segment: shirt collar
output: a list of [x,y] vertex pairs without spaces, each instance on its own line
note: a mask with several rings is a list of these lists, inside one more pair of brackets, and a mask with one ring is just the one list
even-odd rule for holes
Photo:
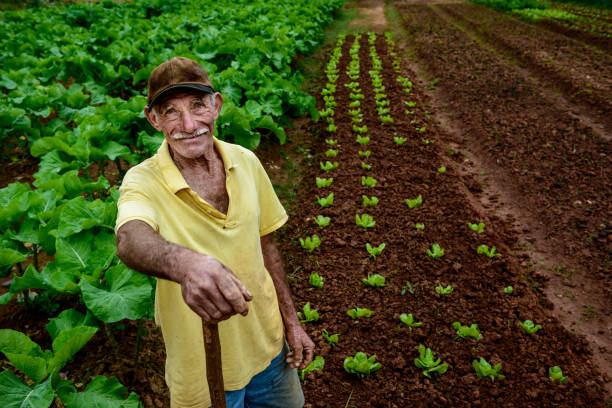
[[[160,169],[165,181],[171,190],[175,195],[179,190],[188,189],[189,187],[180,171],[174,162],[169,152],[169,147],[167,141],[164,139],[157,152]],[[225,143],[213,136],[213,142],[217,150],[221,155],[226,173],[226,177],[232,169],[236,168],[238,165],[233,163],[230,156],[225,147]]]

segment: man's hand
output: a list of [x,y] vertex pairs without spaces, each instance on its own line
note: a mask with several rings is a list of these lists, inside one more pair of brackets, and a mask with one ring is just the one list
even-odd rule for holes
[[184,300],[191,309],[209,323],[217,323],[239,313],[245,316],[248,312],[247,302],[252,300],[253,296],[239,279],[234,275],[232,271],[212,256],[203,255],[193,252],[184,263],[184,273],[180,282]]
[[294,368],[298,368],[302,370],[306,368],[313,358],[315,346],[300,324],[286,329],[285,333],[291,351],[287,355],[286,362]]

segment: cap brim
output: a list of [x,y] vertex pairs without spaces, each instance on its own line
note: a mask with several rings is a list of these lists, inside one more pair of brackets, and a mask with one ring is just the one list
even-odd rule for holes
[[209,86],[195,83],[185,83],[183,84],[179,84],[173,85],[163,90],[156,95],[152,100],[149,105],[151,107],[153,106],[164,97],[177,92],[181,90],[197,90],[205,93],[212,94],[215,92],[213,88]]

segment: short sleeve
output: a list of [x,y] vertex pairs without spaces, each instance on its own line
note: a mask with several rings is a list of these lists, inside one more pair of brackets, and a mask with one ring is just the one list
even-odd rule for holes
[[139,220],[144,222],[151,226],[155,231],[159,231],[158,218],[152,201],[149,195],[143,186],[147,185],[144,175],[135,168],[130,169],[126,174],[119,189],[120,195],[118,202],[118,213],[115,228],[115,234],[121,226],[130,221],[135,220]]
[[253,155],[256,162],[255,169],[255,178],[257,187],[258,201],[260,209],[260,217],[259,230],[260,236],[264,236],[280,228],[288,220],[288,216],[285,210],[277,196],[270,180],[265,170],[258,159]]

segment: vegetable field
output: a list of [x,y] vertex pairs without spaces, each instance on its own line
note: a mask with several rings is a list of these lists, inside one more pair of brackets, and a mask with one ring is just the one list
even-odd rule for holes
[[0,20],[0,161],[0,407],[167,407],[163,338],[151,319],[155,280],[127,269],[116,257],[114,231],[118,187],[126,170],[155,152],[163,137],[148,125],[142,111],[147,77],[156,65],[178,54],[197,60],[206,68],[225,101],[215,135],[253,149],[261,157],[291,217],[277,236],[298,316],[316,345],[314,363],[300,373],[308,407],[584,407],[612,406],[612,169],[612,59],[610,11],[553,2],[547,7],[502,12],[469,2],[432,0],[378,1],[301,0],[197,2],[192,0],[104,1],[2,13]]

